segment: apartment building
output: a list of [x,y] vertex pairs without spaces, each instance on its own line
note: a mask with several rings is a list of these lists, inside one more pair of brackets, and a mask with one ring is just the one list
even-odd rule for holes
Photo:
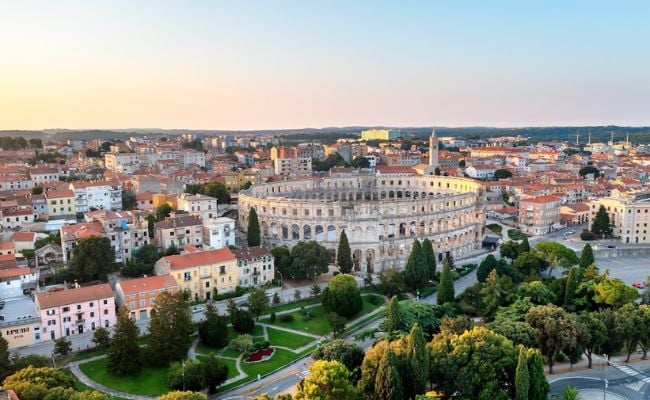
[[92,331],[101,326],[108,328],[115,325],[116,319],[114,294],[109,284],[101,284],[69,289],[54,290],[36,294],[35,303],[42,322],[42,340],[53,340],[66,336]]
[[34,168],[29,170],[29,175],[35,186],[45,183],[51,182],[55,182],[59,181],[59,171],[54,168]]
[[203,229],[203,246],[212,249],[218,249],[230,246],[235,246],[235,220],[225,217],[219,217],[204,222]]
[[186,245],[203,246],[203,230],[202,221],[199,216],[187,214],[176,214],[168,217],[164,220],[154,224],[154,235],[156,246],[160,249],[167,249],[173,245],[178,248],[182,248]]
[[491,166],[483,165],[474,165],[465,169],[466,174],[471,177],[476,179],[487,180],[493,179],[496,168]]
[[61,226],[60,230],[61,242],[61,247],[63,254],[63,261],[66,265],[71,260],[73,252],[76,247],[79,240],[85,238],[96,236],[103,236],[103,229],[101,223],[96,222],[82,224],[66,225]]
[[216,198],[200,194],[193,194],[184,193],[177,197],[177,208],[179,211],[183,211],[189,214],[200,216],[205,221],[217,217],[217,200]]
[[252,286],[256,287],[272,281],[275,273],[274,268],[274,258],[268,249],[262,246],[255,246],[257,247],[243,248],[233,251],[237,260],[237,271],[238,285],[243,287]]
[[71,183],[69,188],[74,191],[75,197],[75,204],[77,213],[82,214],[94,209],[105,210],[120,210],[122,206],[122,187],[120,183],[116,181],[96,181],[88,182],[81,181]]
[[297,158],[278,158],[274,160],[274,167],[276,175],[285,176],[308,176],[312,175],[312,158]]
[[618,237],[624,243],[650,243],[650,193],[637,193],[635,194],[620,194],[619,197],[606,197],[600,198],[586,202],[590,209],[589,214],[589,227],[593,222],[595,217],[601,205],[605,208],[609,216],[613,236]]
[[197,151],[161,151],[153,152],[153,147],[146,147],[148,151],[136,153],[107,153],[105,156],[105,167],[110,170],[116,172],[130,174],[142,168],[151,167],[162,161],[169,160],[179,162],[185,169],[191,165],[196,165],[200,167],[206,167],[205,157],[205,153]]
[[54,219],[74,216],[76,215],[75,192],[69,189],[62,189],[60,190],[53,190],[45,193],[47,204],[47,213],[49,217]]
[[551,232],[551,231],[560,227],[560,207],[561,199],[553,195],[547,195],[520,200],[519,206],[519,218],[518,220],[520,228],[523,232],[535,235],[543,235]]
[[151,240],[148,231],[148,222],[142,213],[130,211],[113,211],[98,210],[85,213],[85,220],[89,223],[95,222],[101,224],[102,228],[103,236],[109,238],[115,251],[116,258],[116,262],[125,264],[133,257],[133,253],[143,246],[150,244]]
[[41,342],[41,320],[35,304],[29,296],[22,296],[8,298],[3,296],[4,306],[0,312],[0,331],[3,337],[8,343],[9,350]]
[[174,255],[161,258],[155,265],[155,271],[156,275],[170,274],[183,290],[188,290],[194,300],[210,300],[214,289],[219,293],[233,291],[238,284],[237,263],[235,256],[229,248],[222,249],[190,252],[182,255]]
[[5,299],[19,297],[23,295],[23,293],[36,288],[39,277],[37,269],[31,269],[28,267],[16,267],[14,268],[7,268],[0,269],[0,299]]
[[132,319],[139,321],[148,319],[152,317],[151,312],[155,304],[156,297],[163,292],[169,292],[173,293],[179,291],[180,287],[170,275],[166,274],[120,281],[116,284],[116,299],[118,306],[125,306],[129,312]]

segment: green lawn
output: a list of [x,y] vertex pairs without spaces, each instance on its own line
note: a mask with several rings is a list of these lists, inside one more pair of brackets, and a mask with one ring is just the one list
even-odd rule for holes
[[307,336],[299,335],[288,332],[275,329],[269,327],[267,330],[269,337],[270,344],[289,348],[293,349],[297,349],[312,342],[316,340],[316,339]]
[[512,240],[521,240],[525,237],[527,237],[527,235],[516,229],[510,229],[507,231],[508,237]]
[[485,226],[493,232],[500,235],[502,234],[502,226],[497,224],[489,224]]
[[220,349],[212,347],[205,345],[200,341],[199,341],[196,347],[196,353],[200,354],[204,354],[206,355],[215,353],[219,352]]
[[280,312],[293,309],[299,309],[299,308],[317,304],[320,304],[321,301],[320,296],[313,298],[307,299],[296,302],[289,303],[276,306],[271,306],[266,309],[262,314],[269,314],[273,312]]
[[111,374],[106,370],[107,358],[103,358],[98,360],[80,364],[79,367],[89,378],[101,384],[114,389],[129,393],[150,396],[157,396],[169,392],[170,390],[167,379],[168,368],[143,367],[139,373],[126,376],[118,376]]
[[236,358],[238,358],[240,354],[242,353],[238,351],[230,348],[224,348],[220,353],[221,356]]
[[[228,374],[227,378],[230,379],[238,375],[238,372],[236,366],[236,361],[234,360],[219,358],[219,361],[224,364],[228,367]],[[206,356],[198,355],[197,354],[197,359],[199,360],[203,360],[207,358]]]
[[273,357],[267,361],[251,364],[245,363],[242,359],[241,366],[244,372],[250,377],[257,377],[258,374],[261,375],[271,372],[283,366],[288,364],[297,358],[297,355],[287,350],[276,348]]
[[[88,386],[87,386],[78,380],[77,378],[69,369],[65,368],[66,369],[62,369],[62,372],[73,380],[74,384],[73,389],[77,392],[94,391],[94,389]],[[111,398],[114,400],[127,400],[122,398],[114,396],[114,397]]]

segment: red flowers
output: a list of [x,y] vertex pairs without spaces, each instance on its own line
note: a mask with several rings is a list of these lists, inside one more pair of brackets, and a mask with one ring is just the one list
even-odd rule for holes
[[262,361],[266,361],[268,359],[273,355],[275,350],[273,348],[269,347],[270,348],[262,349],[258,350],[250,354],[244,361],[248,363],[253,363]]

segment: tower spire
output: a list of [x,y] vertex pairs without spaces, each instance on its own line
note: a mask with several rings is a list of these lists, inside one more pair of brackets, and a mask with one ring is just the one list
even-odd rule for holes
[[438,140],[434,130],[432,130],[432,132],[429,143],[429,166],[434,167],[438,167],[439,164],[438,159]]

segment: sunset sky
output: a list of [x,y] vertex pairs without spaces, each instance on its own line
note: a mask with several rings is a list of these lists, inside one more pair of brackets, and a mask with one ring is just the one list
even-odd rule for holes
[[317,1],[313,0],[207,1],[1,1],[0,6],[0,129],[107,128],[268,129],[360,125],[422,126],[645,125],[650,125],[650,4],[646,1]]

